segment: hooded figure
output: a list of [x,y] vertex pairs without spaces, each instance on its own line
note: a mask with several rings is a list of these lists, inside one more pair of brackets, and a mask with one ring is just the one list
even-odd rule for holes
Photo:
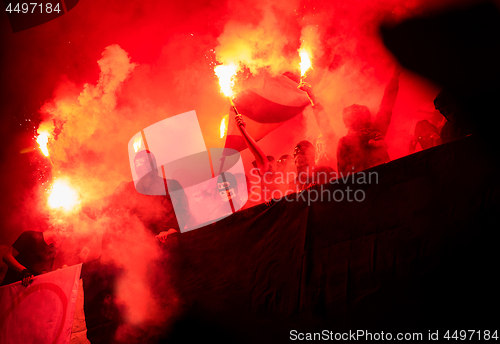
[[443,89],[436,97],[434,101],[435,108],[444,116],[447,121],[441,129],[440,135],[443,143],[450,142],[473,133],[473,129],[471,125],[467,120],[467,116],[463,112],[458,105],[456,101],[450,93]]
[[416,148],[417,144],[420,144],[422,150],[430,148],[440,144],[440,139],[439,132],[438,128],[427,120],[422,120],[416,123],[414,134],[414,138],[410,141],[409,152],[410,154],[414,152]]
[[388,152],[388,147],[384,139],[388,129],[392,115],[392,110],[395,103],[398,91],[399,76],[401,69],[396,67],[393,75],[385,90],[383,98],[378,112],[373,123],[371,119],[371,114],[367,106],[354,104],[343,109],[342,118],[348,130],[348,134],[340,139],[337,151],[338,171],[344,175],[351,172],[358,172],[383,163],[389,162],[390,158]]

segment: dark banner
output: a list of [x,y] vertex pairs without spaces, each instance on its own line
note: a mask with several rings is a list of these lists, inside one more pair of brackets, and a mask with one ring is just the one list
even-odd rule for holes
[[290,340],[290,330],[309,331],[361,329],[374,330],[432,329],[443,326],[488,328],[495,325],[485,310],[499,304],[493,270],[499,260],[493,250],[498,229],[490,225],[497,217],[500,203],[498,173],[473,136],[467,138],[414,154],[357,174],[354,179],[350,178],[321,188],[317,186],[303,194],[290,196],[268,207],[264,204],[239,212],[216,223],[193,231],[169,237],[169,250],[172,257],[167,263],[184,309],[183,314],[165,336],[172,341],[207,338],[213,336],[228,342],[286,342]]

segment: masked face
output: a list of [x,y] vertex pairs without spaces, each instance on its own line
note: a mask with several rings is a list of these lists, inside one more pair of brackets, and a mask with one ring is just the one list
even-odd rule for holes
[[235,197],[236,195],[234,188],[231,187],[230,183],[226,181],[227,182],[224,182],[218,183],[218,186],[219,194],[223,202],[227,202],[231,199]]
[[315,153],[313,148],[307,147],[295,147],[294,154],[294,159],[295,165],[297,169],[301,169],[312,168],[315,164]]

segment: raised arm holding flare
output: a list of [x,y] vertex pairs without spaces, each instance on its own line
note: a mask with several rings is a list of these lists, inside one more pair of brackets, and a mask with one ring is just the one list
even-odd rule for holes
[[[260,178],[261,190],[261,199],[265,201],[272,199],[274,196],[275,190],[279,189],[280,185],[276,184],[275,166],[273,166],[274,158],[266,155],[247,131],[245,122],[242,116],[239,114],[234,117],[241,133],[248,147],[255,158],[254,166],[256,168]],[[233,110],[231,110],[233,114],[235,114]]]
[[316,165],[328,166],[335,170],[336,165],[335,158],[335,149],[337,144],[338,138],[334,131],[327,114],[324,109],[324,108],[318,101],[312,89],[311,85],[305,82],[301,82],[297,88],[307,93],[313,104],[312,107],[314,116],[317,124],[320,130],[320,134],[315,142],[316,156]]
[[231,107],[231,112],[235,115],[235,119],[239,129],[249,149],[254,156],[256,160],[256,165],[259,172],[261,176],[268,172],[271,170],[271,166],[267,158],[267,157],[257,143],[250,135],[246,129],[246,124],[241,114],[236,114]]

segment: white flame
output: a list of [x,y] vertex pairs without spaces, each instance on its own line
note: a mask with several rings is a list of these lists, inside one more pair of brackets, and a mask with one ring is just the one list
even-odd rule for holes
[[214,68],[214,71],[219,80],[221,91],[224,95],[228,97],[232,97],[233,95],[232,87],[234,86],[234,77],[238,70],[238,66],[234,64],[228,65],[219,65]]
[[226,120],[228,117],[228,115],[225,115],[221,121],[220,128],[220,138],[222,138],[226,135],[227,131],[227,127]]
[[309,54],[305,48],[301,48],[299,51],[299,55],[301,59],[301,62],[299,63],[301,71],[301,77],[305,75],[306,71],[312,66]]
[[141,148],[142,144],[142,139],[141,137],[137,137],[134,141],[133,145],[135,153],[137,153],[140,148]]
[[39,134],[36,140],[40,147],[40,148],[44,155],[48,157],[49,156],[49,152],[47,147],[48,141],[48,137],[49,139],[50,135],[48,132],[42,131],[43,132],[39,132]]
[[78,203],[78,195],[76,191],[71,187],[67,181],[63,180],[57,180],[53,183],[48,202],[49,206],[52,208],[58,208],[62,207],[66,210],[70,210],[74,208]]

